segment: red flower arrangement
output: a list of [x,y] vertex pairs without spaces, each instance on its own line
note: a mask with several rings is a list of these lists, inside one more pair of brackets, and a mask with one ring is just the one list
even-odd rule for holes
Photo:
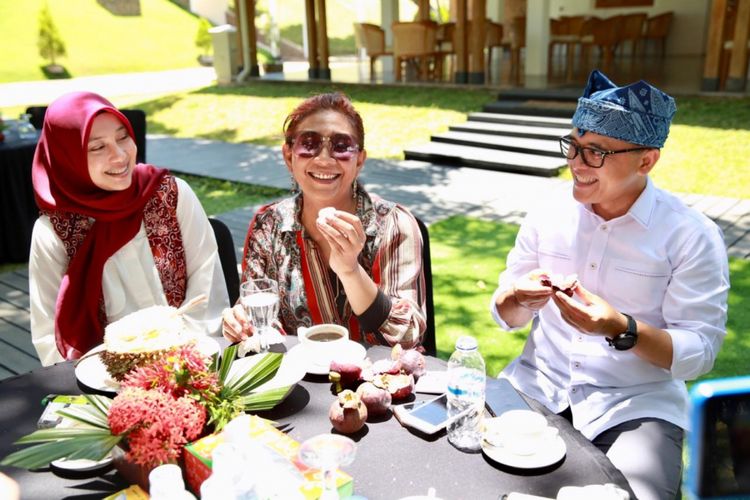
[[237,346],[230,346],[223,353],[220,365],[216,366],[213,359],[202,354],[193,343],[169,350],[150,363],[134,369],[124,378],[118,395],[113,399],[104,396],[86,395],[88,404],[57,411],[63,417],[76,421],[75,426],[39,430],[20,439],[17,444],[42,443],[8,455],[1,463],[26,468],[39,468],[59,458],[101,460],[121,442],[127,450],[125,460],[147,468],[178,460],[185,445],[207,433],[221,430],[226,423],[244,411],[270,409],[284,397],[290,387],[279,388],[257,393],[252,390],[273,377],[280,366],[282,355],[277,353],[266,353],[249,371],[229,378],[231,366],[236,357]]

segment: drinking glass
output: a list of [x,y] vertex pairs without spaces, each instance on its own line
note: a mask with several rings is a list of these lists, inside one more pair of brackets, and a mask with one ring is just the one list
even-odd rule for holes
[[240,300],[255,329],[255,335],[258,335],[260,353],[268,352],[269,347],[268,336],[273,333],[273,323],[277,318],[279,311],[279,300],[278,283],[270,279],[251,279],[241,284],[240,289]]
[[323,487],[323,491],[320,497],[321,500],[337,500],[339,497],[336,484],[336,472],[338,467],[351,464],[354,459],[356,446],[353,440],[345,436],[332,434],[320,434],[306,440],[301,444],[298,453],[300,460],[309,467],[320,470]]

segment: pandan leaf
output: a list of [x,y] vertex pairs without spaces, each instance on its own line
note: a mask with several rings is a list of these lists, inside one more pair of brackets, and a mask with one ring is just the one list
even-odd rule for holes
[[55,441],[80,437],[98,437],[111,435],[111,431],[97,428],[83,427],[70,427],[66,428],[54,428],[37,430],[17,440],[14,444],[24,444],[44,442]]
[[224,385],[232,364],[236,358],[236,355],[239,344],[234,344],[227,347],[223,352],[220,363],[218,374],[220,383]]
[[281,353],[266,353],[260,361],[254,365],[251,369],[237,377],[233,377],[232,379],[225,383],[225,387],[232,392],[243,396],[247,395],[255,388],[273,378],[277,371],[281,363],[283,356]]
[[[107,411],[110,405],[99,401],[93,402],[95,403],[84,405],[73,405],[67,408],[59,410],[55,413],[86,425],[109,430]],[[103,410],[101,404],[106,404],[107,410]]]
[[122,437],[104,433],[99,436],[79,437],[52,441],[26,448],[13,453],[4,458],[0,464],[7,466],[15,466],[20,468],[33,469],[47,466],[50,462],[63,458],[71,460],[76,459],[85,459],[97,461],[102,460],[120,441]]
[[243,405],[245,411],[260,411],[272,409],[288,392],[292,386],[288,386],[257,393],[253,393],[241,397],[240,400]]

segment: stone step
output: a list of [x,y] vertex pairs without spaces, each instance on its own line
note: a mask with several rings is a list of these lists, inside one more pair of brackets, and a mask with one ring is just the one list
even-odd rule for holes
[[462,124],[449,126],[449,131],[464,132],[482,134],[500,135],[510,137],[521,137],[537,139],[552,139],[556,140],[565,135],[570,134],[571,127],[549,126],[539,126],[497,123],[478,121],[468,121]]
[[545,116],[571,119],[575,111],[576,104],[572,102],[548,101],[522,101],[508,100],[506,101],[496,101],[483,106],[483,111],[493,113],[517,114],[522,115]]
[[443,133],[434,135],[430,138],[433,142],[437,142],[479,147],[494,150],[510,151],[518,153],[535,154],[545,156],[555,157],[564,163],[561,155],[558,141],[555,139],[542,139],[515,137],[455,131]]
[[513,124],[529,126],[572,128],[572,126],[570,118],[553,117],[540,115],[540,116],[517,114],[494,112],[473,112],[468,114],[468,120],[471,122],[480,122],[506,124]]
[[437,142],[431,142],[408,148],[404,153],[407,160],[419,160],[442,164],[472,167],[499,171],[512,172],[549,177],[557,175],[559,171],[565,164],[564,159],[538,155],[521,153]]
[[565,102],[571,102],[576,103],[581,94],[581,88],[577,87],[568,89],[527,89],[521,88],[504,90],[497,95],[497,99],[501,101],[505,100],[520,101],[527,100]]

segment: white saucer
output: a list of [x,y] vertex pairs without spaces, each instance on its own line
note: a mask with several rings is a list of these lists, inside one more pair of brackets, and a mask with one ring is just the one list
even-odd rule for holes
[[111,465],[113,459],[111,454],[99,461],[84,459],[72,460],[60,459],[50,462],[50,465],[55,468],[68,471],[83,472],[97,471]]
[[[112,378],[97,353],[104,351],[104,346],[102,343],[85,354],[82,360],[78,362],[75,368],[75,375],[78,381],[85,386],[98,391],[113,393],[117,392],[120,387],[120,383]],[[206,355],[212,356],[220,351],[219,343],[213,338],[207,336],[203,336],[198,338],[197,346],[202,353]]]
[[[311,359],[307,350],[307,344],[299,343],[287,352],[287,356],[299,357],[307,373],[318,375],[325,375],[329,373],[330,367],[330,361],[324,362]],[[365,358],[366,354],[366,348],[362,345],[354,341],[348,340],[341,343],[335,356],[335,360],[357,362]]]
[[547,443],[549,444],[533,455],[519,455],[509,452],[506,448],[494,446],[482,440],[482,450],[490,459],[501,464],[517,468],[526,469],[531,469],[545,467],[559,462],[566,455],[566,446],[561,436],[557,436]]

